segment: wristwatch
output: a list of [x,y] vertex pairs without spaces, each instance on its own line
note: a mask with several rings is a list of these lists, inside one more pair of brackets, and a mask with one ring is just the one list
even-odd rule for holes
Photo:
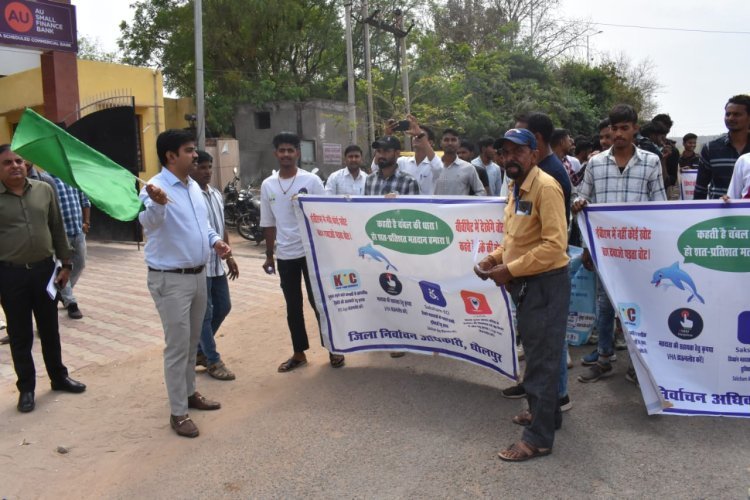
[[61,267],[63,269],[67,269],[72,271],[73,267],[73,265],[72,263],[68,263],[66,264],[62,264]]

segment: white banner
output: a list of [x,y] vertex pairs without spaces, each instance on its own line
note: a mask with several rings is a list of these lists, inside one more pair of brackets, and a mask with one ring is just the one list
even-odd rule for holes
[[415,196],[392,198],[355,196],[349,197],[323,197],[304,195],[298,197],[297,212],[321,323],[324,344],[331,352],[344,353],[378,350],[388,350],[443,354],[489,368],[514,380],[518,378],[518,364],[515,351],[515,335],[510,318],[510,299],[503,287],[497,287],[491,280],[481,281],[472,271],[476,261],[499,246],[502,238],[504,201],[496,198],[472,197],[431,198]]
[[680,199],[685,200],[693,200],[698,170],[696,169],[686,169],[679,172],[680,192]]
[[688,202],[591,205],[579,218],[579,222],[608,294],[626,330],[629,347],[649,413],[750,417],[750,301],[746,292],[750,270],[750,202]]

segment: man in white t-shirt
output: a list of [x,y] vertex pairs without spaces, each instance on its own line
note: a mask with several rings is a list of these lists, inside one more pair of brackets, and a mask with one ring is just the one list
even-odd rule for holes
[[331,195],[362,195],[364,191],[365,182],[367,174],[362,171],[362,149],[357,145],[349,145],[344,152],[344,161],[345,167],[334,172],[327,178],[325,189],[326,194]]
[[[266,243],[266,259],[263,265],[264,272],[274,275],[278,265],[278,271],[287,309],[287,322],[291,335],[294,353],[290,358],[279,366],[278,372],[288,372],[307,362],[305,352],[309,347],[303,312],[303,296],[300,279],[304,278],[308,299],[320,324],[319,314],[316,308],[302,242],[293,207],[293,197],[298,194],[324,194],[323,184],[319,177],[296,166],[300,156],[300,138],[291,132],[282,132],[273,138],[274,153],[279,165],[278,174],[266,178],[261,185],[261,216],[260,225],[263,229]],[[330,364],[337,368],[344,365],[344,355],[330,354]],[[274,246],[276,246],[277,258],[274,262]]]

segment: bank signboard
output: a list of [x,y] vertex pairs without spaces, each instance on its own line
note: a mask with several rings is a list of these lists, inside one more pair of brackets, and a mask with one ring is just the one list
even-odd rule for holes
[[51,2],[20,0],[0,0],[0,44],[29,47],[44,50],[49,50],[77,52],[76,10],[74,5]]

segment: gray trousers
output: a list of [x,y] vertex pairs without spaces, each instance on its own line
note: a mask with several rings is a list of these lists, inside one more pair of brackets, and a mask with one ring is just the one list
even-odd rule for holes
[[67,307],[72,304],[77,302],[72,290],[80,277],[85,266],[87,249],[86,248],[86,234],[82,232],[74,237],[68,236],[69,242],[73,250],[72,259],[73,268],[68,282],[64,288],[60,292],[64,306]]
[[558,391],[561,358],[566,331],[570,297],[570,282],[567,267],[534,276],[513,280],[507,287],[516,306],[518,330],[522,333],[526,364],[525,374],[523,383],[532,419],[531,425],[524,429],[522,440],[538,448],[551,448],[554,441],[555,425],[562,423],[562,415],[559,408]]
[[164,376],[172,415],[181,416],[188,413],[187,398],[195,393],[195,366],[197,349],[207,304],[206,276],[205,269],[200,274],[183,274],[149,271],[147,280],[149,290],[153,298],[161,319],[165,336],[164,361]]

